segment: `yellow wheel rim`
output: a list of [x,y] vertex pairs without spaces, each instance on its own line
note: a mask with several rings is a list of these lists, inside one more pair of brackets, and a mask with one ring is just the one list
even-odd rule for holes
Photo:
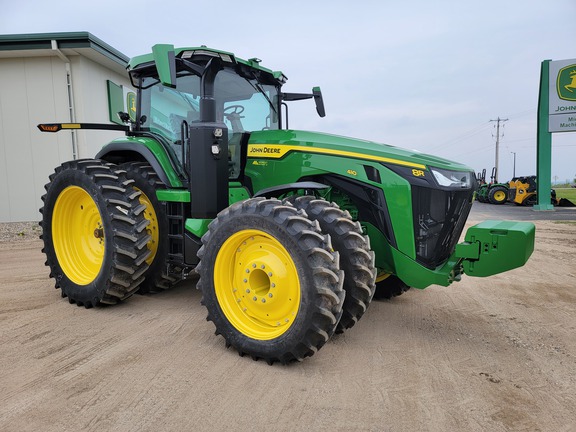
[[300,284],[296,267],[290,255],[280,242],[267,233],[257,230],[243,230],[231,236],[221,247],[216,258],[214,270],[215,293],[219,304],[228,321],[239,331],[246,336],[258,340],[268,340],[278,337],[286,332],[294,322],[298,313],[301,298]]
[[52,217],[52,238],[57,259],[62,270],[71,281],[79,285],[86,285],[92,282],[98,275],[103,264],[105,248],[104,229],[101,216],[97,206],[92,197],[83,189],[77,186],[71,186],[64,189],[56,200]]
[[146,205],[144,216],[150,223],[147,227],[147,233],[152,237],[147,244],[148,249],[152,252],[146,261],[147,265],[151,265],[156,255],[158,249],[159,239],[158,219],[153,204],[144,192],[137,188],[134,188],[142,193],[141,194],[139,199],[140,203]]
[[377,275],[375,282],[377,283],[382,281],[386,279],[392,275],[389,273],[385,273],[385,272]]
[[506,195],[505,192],[501,191],[496,191],[494,194],[494,199],[499,202],[502,201],[504,201],[506,199]]

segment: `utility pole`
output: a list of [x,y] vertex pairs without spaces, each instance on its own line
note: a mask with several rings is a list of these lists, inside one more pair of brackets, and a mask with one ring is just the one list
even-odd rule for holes
[[[496,176],[498,176],[499,170],[499,151],[500,129],[500,122],[505,122],[509,120],[510,119],[502,119],[499,117],[495,120],[490,120],[490,122],[496,122],[497,124],[496,129],[496,141],[495,158]],[[497,183],[497,178],[493,181]]]

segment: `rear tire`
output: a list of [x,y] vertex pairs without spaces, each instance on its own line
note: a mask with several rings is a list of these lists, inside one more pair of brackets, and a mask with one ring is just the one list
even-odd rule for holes
[[161,292],[172,287],[182,279],[180,274],[168,273],[168,252],[169,248],[168,227],[168,220],[164,208],[156,196],[156,190],[166,188],[152,167],[146,163],[140,162],[130,162],[121,165],[117,168],[124,170],[127,178],[134,180],[134,187],[142,193],[139,198],[140,203],[146,205],[144,216],[149,222],[147,231],[151,238],[147,246],[152,252],[146,261],[150,268],[144,273],[145,279],[139,288],[138,293],[143,294]]
[[496,186],[492,188],[491,188],[488,195],[488,199],[491,204],[495,204],[500,205],[505,204],[507,201],[507,189],[504,187],[500,186]]
[[477,192],[476,193],[476,198],[479,202],[484,203],[486,202],[485,197],[485,186],[480,186]]
[[344,289],[346,293],[343,308],[343,315],[336,329],[336,333],[341,333],[354,326],[366,311],[374,295],[376,274],[374,253],[370,248],[369,238],[363,234],[360,224],[353,221],[349,213],[342,210],[334,203],[311,196],[302,196],[298,197],[291,197],[286,200],[299,209],[303,209],[311,220],[318,221],[323,233],[330,235],[334,248],[340,255],[340,266],[344,273]]
[[197,268],[200,278],[197,285],[203,295],[202,302],[208,310],[207,320],[212,321],[216,327],[216,334],[221,334],[225,339],[227,347],[232,346],[242,355],[249,354],[254,360],[263,359],[271,364],[277,361],[284,364],[311,356],[325,344],[334,331],[342,312],[344,293],[342,286],[343,273],[339,268],[338,252],[333,252],[329,236],[322,234],[317,223],[310,221],[303,212],[274,199],[254,198],[234,204],[221,212],[209,225],[209,230],[202,238],[203,245],[199,252],[201,260]]
[[55,287],[61,289],[63,297],[68,297],[70,302],[88,308],[102,304],[114,304],[131,296],[142,282],[148,266],[146,260],[149,254],[146,244],[150,238],[146,231],[147,221],[144,217],[145,206],[139,203],[140,193],[132,187],[133,181],[126,178],[123,173],[116,173],[111,166],[102,161],[88,159],[63,163],[50,177],[50,181],[45,187],[47,192],[42,198],[44,205],[40,210],[43,216],[41,223],[44,246],[43,251],[46,255],[51,277],[55,278]]

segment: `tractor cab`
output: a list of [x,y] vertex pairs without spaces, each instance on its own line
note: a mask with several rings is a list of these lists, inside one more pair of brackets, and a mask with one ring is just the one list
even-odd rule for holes
[[135,134],[153,134],[166,146],[180,164],[179,170],[185,178],[188,151],[185,147],[189,128],[204,123],[219,124],[226,129],[226,140],[223,144],[228,150],[229,178],[237,178],[240,173],[240,145],[247,132],[258,130],[272,130],[280,128],[280,88],[285,78],[280,72],[273,72],[260,67],[255,59],[239,63],[232,54],[201,48],[179,49],[169,67],[171,76],[164,77],[161,70],[167,56],[160,54],[155,58],[151,55],[136,58],[130,65],[130,75],[134,86],[138,91],[137,110],[134,130]]
[[283,101],[314,98],[317,103],[319,113],[323,114],[323,105],[319,88],[315,88],[312,94],[281,93],[281,86],[287,81],[282,72],[274,71],[261,67],[258,59],[240,60],[231,53],[205,48],[181,48],[176,50],[171,46],[160,45],[155,47],[152,54],[138,57],[132,60],[129,66],[132,84],[138,91],[136,114],[133,130],[134,134],[151,134],[160,141],[179,164],[178,170],[186,181],[189,165],[187,143],[189,128],[205,124],[217,124],[226,129],[223,145],[227,147],[229,179],[237,179],[241,173],[242,154],[246,152],[246,145],[251,131],[276,130],[283,128],[281,112]]

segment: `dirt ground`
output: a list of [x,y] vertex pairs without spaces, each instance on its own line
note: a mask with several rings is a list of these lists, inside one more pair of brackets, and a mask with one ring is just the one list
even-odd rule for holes
[[135,296],[121,305],[87,310],[67,303],[48,276],[39,240],[23,238],[0,243],[0,431],[473,431],[576,431],[576,221],[537,221],[536,250],[526,267],[486,279],[466,278],[448,288],[432,287],[421,291],[413,290],[391,301],[373,302],[363,319],[350,331],[334,337],[313,357],[289,366],[269,366],[225,349],[223,338],[214,335],[213,323],[205,321],[206,313],[193,282],[187,282],[168,292],[150,296]]

